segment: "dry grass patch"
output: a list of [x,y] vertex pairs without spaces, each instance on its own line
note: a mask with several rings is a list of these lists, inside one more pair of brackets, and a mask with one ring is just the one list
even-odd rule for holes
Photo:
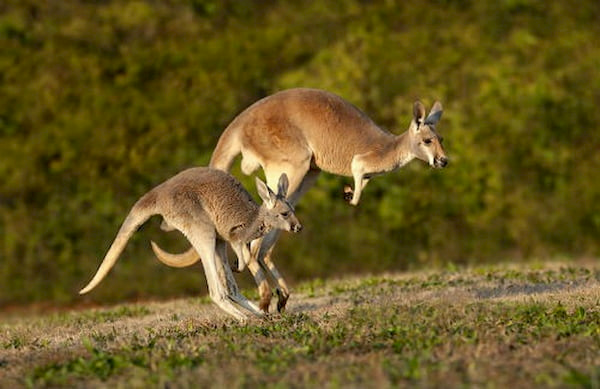
[[298,287],[288,313],[240,325],[229,319],[204,300],[190,299],[164,303],[125,305],[105,310],[94,310],[8,320],[0,326],[0,367],[4,375],[2,384],[40,386],[148,387],[168,385],[172,387],[395,387],[401,386],[552,387],[598,387],[600,380],[600,269],[594,264],[551,263],[533,266],[505,266],[472,268],[324,281],[316,280]]

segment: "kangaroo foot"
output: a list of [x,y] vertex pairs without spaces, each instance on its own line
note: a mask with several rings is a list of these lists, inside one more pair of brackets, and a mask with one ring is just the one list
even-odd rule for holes
[[260,299],[259,303],[259,307],[264,313],[268,313],[269,309],[270,303],[272,296],[271,290],[267,283],[265,281],[265,284],[260,286],[259,289]]
[[289,298],[289,294],[283,292],[279,289],[277,289],[276,292],[278,296],[278,298],[277,309],[279,313],[283,313],[285,311],[285,307]]

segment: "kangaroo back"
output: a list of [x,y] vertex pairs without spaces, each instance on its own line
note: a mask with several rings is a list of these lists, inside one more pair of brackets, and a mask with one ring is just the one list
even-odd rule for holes
[[115,264],[121,253],[125,247],[128,241],[137,229],[154,214],[153,210],[156,199],[154,192],[149,192],[138,201],[132,208],[122,225],[115,239],[109,249],[104,259],[93,278],[79,293],[84,294],[90,291],[98,285],[105,277]]

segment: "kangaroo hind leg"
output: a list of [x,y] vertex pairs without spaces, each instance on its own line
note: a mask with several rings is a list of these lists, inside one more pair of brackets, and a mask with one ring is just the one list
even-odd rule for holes
[[227,245],[224,240],[218,239],[216,244],[217,264],[217,272],[220,274],[219,279],[225,279],[227,288],[228,296],[233,302],[256,316],[263,316],[263,314],[255,304],[251,302],[243,295],[242,295],[237,286],[229,265],[227,255]]
[[207,226],[203,227],[196,224],[192,224],[187,231],[181,230],[186,236],[200,257],[205,273],[210,297],[221,309],[241,321],[246,321],[246,315],[235,306],[229,297],[231,290],[237,290],[237,286],[232,278],[227,277],[225,272],[218,271],[220,259],[216,252],[216,240],[217,242],[216,232],[212,226]]

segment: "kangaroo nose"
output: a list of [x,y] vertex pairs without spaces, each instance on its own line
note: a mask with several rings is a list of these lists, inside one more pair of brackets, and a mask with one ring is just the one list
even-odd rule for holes
[[446,157],[440,157],[438,160],[438,165],[443,168],[444,167],[448,164],[448,158]]
[[301,231],[303,227],[301,224],[295,224],[294,226],[293,224],[292,231],[295,233],[297,233]]

